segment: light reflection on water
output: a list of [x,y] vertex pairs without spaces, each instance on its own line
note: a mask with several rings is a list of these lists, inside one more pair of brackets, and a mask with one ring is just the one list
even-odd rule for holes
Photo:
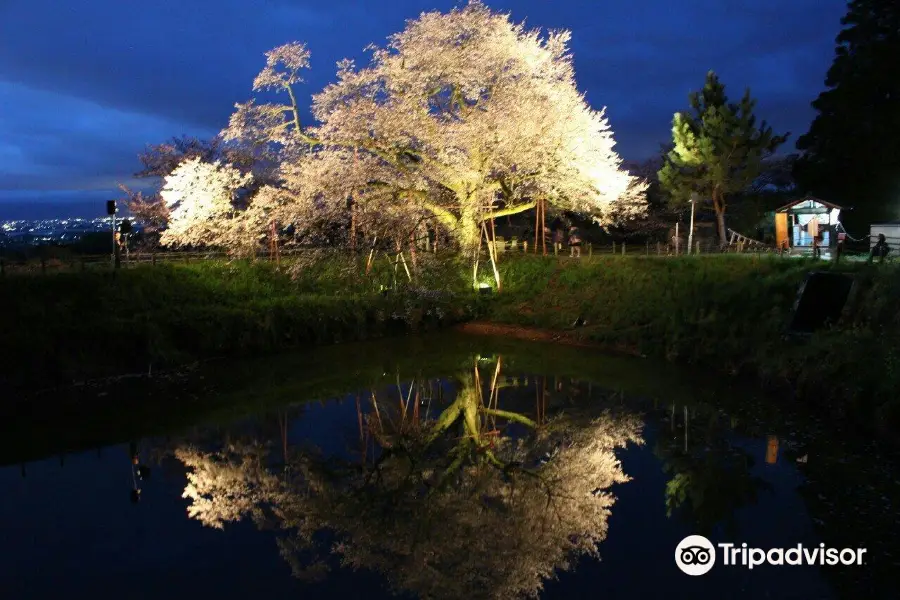
[[[392,593],[426,597],[512,597],[533,592],[548,598],[602,596],[610,598],[832,597],[831,587],[817,568],[716,569],[702,578],[688,578],[674,567],[673,549],[686,534],[703,533],[713,540],[764,547],[818,544],[812,519],[797,489],[804,479],[784,437],[779,448],[768,435],[748,435],[726,414],[706,407],[620,393],[590,380],[514,370],[502,354],[478,362],[471,353],[466,364],[458,361],[436,376],[397,373],[373,386],[347,389],[338,400],[267,409],[220,424],[203,424],[96,450],[28,462],[0,469],[0,522],[4,523],[0,580],[6,598],[56,597],[61,589],[73,597],[121,595],[130,598],[212,596],[392,597]],[[136,478],[136,464],[150,469]]]

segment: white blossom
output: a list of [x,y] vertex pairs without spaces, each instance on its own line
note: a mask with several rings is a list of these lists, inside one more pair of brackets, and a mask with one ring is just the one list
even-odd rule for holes
[[293,42],[274,48],[266,53],[266,66],[256,77],[253,84],[253,90],[276,89],[304,82],[299,74],[300,70],[309,67],[310,52],[303,43]]
[[[384,48],[373,47],[371,63],[363,69],[346,60],[338,64],[337,81],[313,97],[314,128],[300,128],[298,107],[290,85],[299,81],[295,72],[308,65],[308,53],[302,44],[285,45],[267,54],[267,66],[257,78],[256,87],[279,87],[290,93],[291,105],[239,105],[226,135],[281,143],[285,189],[296,202],[294,222],[308,222],[313,201],[330,205],[324,213],[346,221],[350,196],[358,217],[386,214],[386,205],[415,223],[423,213],[452,234],[465,249],[478,244],[480,222],[492,216],[517,213],[532,208],[537,198],[606,221],[637,216],[645,209],[645,185],[623,170],[605,112],[592,110],[576,87],[568,31],[539,32],[512,22],[509,15],[493,12],[478,1],[446,13],[430,12],[408,22],[404,30],[391,36]],[[280,64],[290,75],[272,70]]]
[[183,161],[166,179],[160,194],[169,211],[168,225],[161,237],[161,244],[175,246],[202,246],[231,245],[235,240],[234,229],[238,224],[235,219],[236,211],[234,204],[238,191],[251,182],[252,176],[220,162],[204,162],[198,158]]

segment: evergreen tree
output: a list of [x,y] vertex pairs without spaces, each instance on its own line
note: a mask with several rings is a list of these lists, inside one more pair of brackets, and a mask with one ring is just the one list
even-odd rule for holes
[[723,85],[716,74],[709,71],[703,91],[691,93],[689,99],[693,114],[684,112],[676,113],[673,120],[673,149],[666,155],[664,164],[659,173],[660,183],[675,205],[686,203],[694,191],[711,202],[717,218],[718,233],[722,244],[727,243],[725,223],[726,202],[730,197],[745,190],[760,175],[763,160],[769,156],[786,140],[787,136],[776,136],[764,121],[758,127],[753,112],[755,104],[748,89],[739,103],[729,103]]
[[842,23],[844,28],[837,37],[835,58],[824,82],[827,88],[812,104],[818,113],[808,133],[799,138],[797,146],[804,154],[796,166],[795,175],[802,188],[828,200],[855,207],[848,216],[855,227],[867,227],[870,222],[900,218],[900,83],[900,3],[895,0],[852,0]]

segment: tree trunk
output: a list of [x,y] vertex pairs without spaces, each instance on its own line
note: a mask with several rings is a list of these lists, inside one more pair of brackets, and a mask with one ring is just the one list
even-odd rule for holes
[[725,246],[728,242],[725,224],[725,203],[720,192],[717,190],[713,192],[712,198],[716,217],[718,233],[720,240],[720,245]]
[[717,209],[716,214],[718,233],[720,240],[721,245],[726,245],[728,241],[727,236],[725,224],[725,215],[724,210]]
[[464,252],[472,252],[476,247],[480,247],[482,237],[480,223],[476,215],[467,212],[463,212],[458,221],[456,227],[456,233],[460,247]]

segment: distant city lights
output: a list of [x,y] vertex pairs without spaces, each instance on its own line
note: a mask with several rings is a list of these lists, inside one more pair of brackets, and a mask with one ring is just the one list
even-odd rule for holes
[[63,242],[69,243],[79,240],[85,233],[108,232],[111,226],[109,217],[98,217],[96,218],[72,218],[38,219],[31,220],[25,219],[11,220],[0,222],[0,245],[24,244],[37,245],[48,243]]

